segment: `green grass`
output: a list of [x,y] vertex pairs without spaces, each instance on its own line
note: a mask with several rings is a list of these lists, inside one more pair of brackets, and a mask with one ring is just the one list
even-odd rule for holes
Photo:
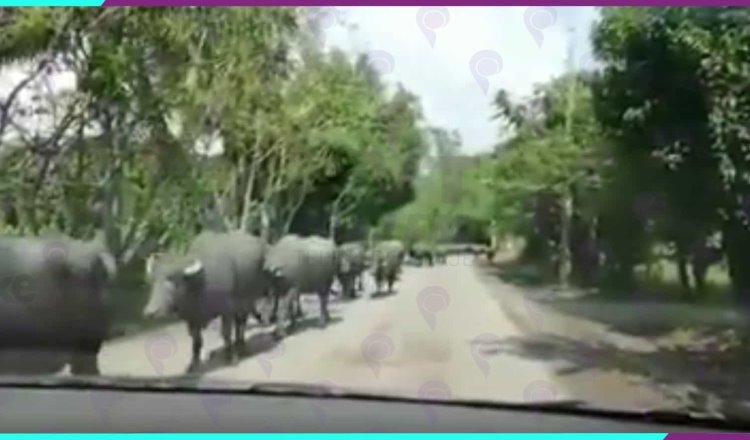
[[[707,273],[706,290],[702,293],[685,291],[680,283],[676,264],[665,259],[653,264],[650,275],[643,264],[635,268],[636,292],[655,300],[674,301],[714,304],[725,304],[731,300],[729,294],[730,280],[726,269],[718,264],[711,267]],[[533,262],[523,262],[517,259],[512,259],[498,263],[501,278],[507,282],[526,287],[541,287],[555,284],[556,276]],[[614,296],[630,296],[632,292],[620,292],[623,294]],[[616,292],[611,289],[606,289],[607,292]],[[603,286],[600,291],[605,291]]]
[[710,303],[724,303],[730,300],[728,292],[731,282],[726,268],[719,264],[712,266],[709,270],[706,277],[706,291],[702,293],[694,292],[685,292],[679,280],[677,265],[673,262],[666,260],[661,260],[652,266],[652,273],[648,274],[644,265],[636,267],[636,278],[638,285],[651,294],[658,295],[663,295],[665,300],[688,300],[693,302]]

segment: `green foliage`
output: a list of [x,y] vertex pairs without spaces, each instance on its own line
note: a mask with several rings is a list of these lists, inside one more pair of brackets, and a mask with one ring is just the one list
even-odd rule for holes
[[[26,235],[51,230],[85,238],[102,229],[107,245],[122,266],[137,265],[146,254],[160,248],[183,246],[202,228],[251,230],[272,237],[303,227],[310,217],[324,212],[324,219],[304,232],[323,234],[374,224],[381,215],[407,203],[424,144],[418,100],[404,89],[389,95],[368,63],[349,59],[342,52],[325,53],[308,41],[308,30],[300,26],[305,12],[297,8],[167,8],[157,11],[141,7],[100,10],[68,8],[11,9],[1,17],[4,31],[0,46],[0,62],[6,66],[31,59],[29,74],[16,88],[37,90],[58,71],[76,75],[75,89],[56,95],[45,95],[31,103],[19,101],[19,92],[1,98],[0,145],[6,152],[0,165],[3,174],[1,226]],[[30,114],[54,115],[51,130],[26,129]],[[299,58],[293,53],[301,47],[306,51]]]

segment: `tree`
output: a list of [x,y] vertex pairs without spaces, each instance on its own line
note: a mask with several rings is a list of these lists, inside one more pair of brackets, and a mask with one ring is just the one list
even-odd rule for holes
[[747,297],[750,279],[744,267],[750,238],[743,201],[748,188],[745,125],[748,114],[746,70],[750,61],[746,48],[750,34],[747,29],[748,11],[738,8],[638,8],[603,11],[603,19],[596,29],[594,41],[597,51],[606,64],[604,75],[597,89],[598,115],[616,140],[618,166],[622,168],[639,168],[641,189],[663,194],[665,209],[659,226],[659,234],[676,245],[682,276],[686,280],[685,262],[692,248],[701,243],[716,230],[721,230],[734,290],[739,296]]

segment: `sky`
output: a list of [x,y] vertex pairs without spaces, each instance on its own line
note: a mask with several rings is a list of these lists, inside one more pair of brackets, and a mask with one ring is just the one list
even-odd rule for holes
[[[387,83],[394,85],[400,83],[420,97],[427,124],[459,132],[463,141],[463,151],[470,154],[491,150],[504,132],[500,123],[491,119],[495,111],[491,104],[493,95],[502,87],[517,98],[527,95],[535,84],[545,81],[564,72],[569,39],[574,50],[573,63],[578,68],[590,68],[593,61],[588,35],[597,16],[596,8],[586,7],[347,7],[319,10],[324,42],[327,48],[338,47],[354,56],[366,52]],[[13,67],[0,70],[0,97],[4,97],[13,86],[24,77],[24,69]],[[72,88],[76,80],[72,74],[63,72],[55,77],[51,85],[56,91]],[[21,97],[28,100],[35,91],[29,90]],[[38,117],[35,121],[45,126],[44,117]]]
[[577,68],[589,68],[592,62],[589,34],[598,13],[591,7],[349,7],[319,12],[326,15],[322,21],[326,46],[340,48],[352,54],[367,53],[386,81],[393,84],[400,83],[420,97],[428,124],[459,131],[463,140],[463,152],[470,153],[488,151],[498,142],[502,129],[500,122],[491,120],[494,110],[491,104],[493,95],[501,88],[508,90],[514,98],[529,94],[534,84],[542,82],[562,73],[565,69],[569,39],[574,51],[572,62]]

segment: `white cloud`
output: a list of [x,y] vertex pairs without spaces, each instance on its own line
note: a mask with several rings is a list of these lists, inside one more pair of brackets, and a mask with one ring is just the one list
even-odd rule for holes
[[[460,130],[467,152],[485,151],[497,142],[500,128],[498,123],[490,120],[494,110],[491,105],[492,96],[502,87],[517,95],[528,94],[534,85],[561,73],[565,67],[570,28],[574,30],[575,60],[589,60],[588,32],[597,14],[594,8],[459,7],[439,8],[396,7],[339,7],[341,18],[354,26],[344,26],[328,22],[325,32],[326,44],[354,53],[384,51],[393,58],[393,71],[385,76],[385,80],[402,83],[421,98],[426,117],[432,125]],[[478,51],[495,51],[502,59],[502,69],[493,76],[498,64],[496,60],[485,60],[472,72],[470,61]],[[486,93],[481,86],[482,78],[486,79]]]

